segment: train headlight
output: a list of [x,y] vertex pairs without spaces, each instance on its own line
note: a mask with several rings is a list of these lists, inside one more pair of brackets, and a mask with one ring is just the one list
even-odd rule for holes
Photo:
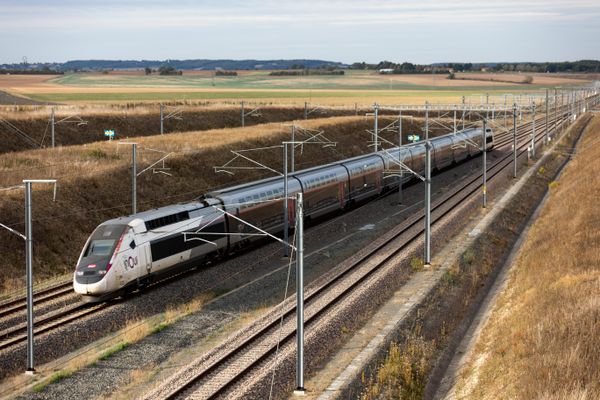
[[108,272],[105,270],[99,270],[98,273],[100,275],[104,275]]
[[84,275],[84,271],[76,271],[76,275],[78,276],[82,276]]

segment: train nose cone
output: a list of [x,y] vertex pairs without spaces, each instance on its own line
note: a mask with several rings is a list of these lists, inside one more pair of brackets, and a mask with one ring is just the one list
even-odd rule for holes
[[100,281],[106,274],[106,268],[109,261],[108,257],[88,257],[82,259],[76,270],[75,274],[77,283],[84,284],[92,284]]

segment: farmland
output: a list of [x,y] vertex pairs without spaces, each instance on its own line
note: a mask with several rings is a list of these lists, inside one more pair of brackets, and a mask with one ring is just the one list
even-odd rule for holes
[[0,76],[0,90],[40,101],[70,103],[94,102],[163,101],[188,100],[192,101],[227,102],[244,99],[267,103],[299,104],[308,101],[326,105],[371,104],[376,101],[387,103],[419,103],[428,100],[432,102],[458,102],[463,97],[478,97],[486,93],[498,96],[508,92],[521,93],[536,91],[548,86],[585,84],[587,80],[569,76],[541,74],[532,74],[532,84],[523,84],[524,74],[457,74],[457,79],[447,79],[446,74],[382,75],[372,71],[348,71],[343,75],[289,76],[271,76],[268,71],[239,71],[237,76],[214,76],[213,71],[187,71],[180,76],[143,75],[142,70],[105,73],[79,73],[60,76]]

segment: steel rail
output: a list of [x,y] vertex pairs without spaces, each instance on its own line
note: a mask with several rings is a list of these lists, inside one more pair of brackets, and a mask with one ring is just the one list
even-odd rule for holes
[[[376,254],[381,258],[376,264],[312,315],[306,318],[305,324],[309,326],[318,318],[379,269],[408,245],[422,235],[424,212],[419,212],[410,217],[387,234],[371,249],[365,254],[357,255],[349,267],[304,297],[307,309],[333,286],[365,264]],[[200,380],[210,379],[222,368],[232,363],[235,357],[252,348],[252,345],[260,341],[279,327],[281,317],[285,321],[291,321],[295,313],[295,305],[290,305],[283,311],[283,316],[279,315],[247,337],[236,347],[227,351],[223,355],[197,374],[187,379],[177,387],[161,396],[168,399],[179,398],[183,393],[187,394],[197,386]],[[437,199],[432,206],[432,212],[436,213],[433,219],[434,224],[461,204],[466,199],[479,193],[481,185],[481,172],[475,176],[466,179],[465,183]],[[253,361],[244,367],[234,376],[217,387],[207,398],[215,398],[227,391],[248,372],[272,355],[277,347],[275,343]],[[488,171],[490,181],[510,167],[512,160],[511,154],[507,154],[491,166]],[[280,347],[295,337],[295,327],[285,335],[281,341]],[[382,257],[377,253],[390,244],[397,243],[395,247]],[[398,238],[415,227],[418,227],[417,231],[397,244]],[[518,145],[518,156],[520,157],[527,152],[525,145],[528,141],[524,144]],[[544,130],[540,129],[535,141],[543,140]],[[448,206],[447,210],[440,212],[443,206]]]

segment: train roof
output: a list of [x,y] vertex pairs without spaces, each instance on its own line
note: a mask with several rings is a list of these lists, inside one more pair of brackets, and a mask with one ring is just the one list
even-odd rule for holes
[[175,204],[157,208],[133,214],[112,219],[104,222],[103,224],[109,225],[114,224],[129,224],[132,220],[140,219],[146,222],[159,218],[180,213],[181,212],[192,211],[206,206],[207,205],[220,204],[219,202],[213,199],[208,199],[204,202],[196,201],[188,203]]
[[[248,187],[274,183],[278,181],[283,180],[283,176],[277,176],[255,181],[253,181],[226,188],[219,190],[212,191],[206,194],[212,197],[216,197],[222,194],[228,194],[235,191],[248,188]],[[293,172],[288,172],[288,177],[294,177],[294,176],[308,173],[333,166],[342,164],[342,163],[354,161],[365,158],[376,156],[381,157],[376,153],[370,153],[361,155],[317,166]]]
[[[206,194],[203,198],[208,198],[215,197],[251,187],[256,186],[273,183],[284,179],[282,176],[276,176],[274,177],[266,178],[256,181],[252,181],[234,186],[212,191]],[[382,151],[375,153],[369,153],[341,160],[289,173],[288,176],[291,177],[316,171],[333,166],[355,161],[365,158],[376,156],[381,157],[385,157]],[[467,129],[438,136],[432,139],[451,136],[460,133],[465,133],[480,129],[478,128],[467,128]],[[411,147],[423,145],[423,140],[418,142],[405,144],[400,147]],[[395,151],[398,147],[387,149],[387,151]]]

